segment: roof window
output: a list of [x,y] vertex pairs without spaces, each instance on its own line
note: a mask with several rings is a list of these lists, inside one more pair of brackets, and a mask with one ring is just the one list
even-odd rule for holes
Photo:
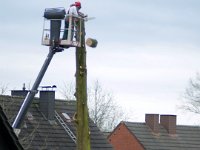
[[71,122],[71,119],[67,113],[62,113],[62,114],[66,120],[67,122]]

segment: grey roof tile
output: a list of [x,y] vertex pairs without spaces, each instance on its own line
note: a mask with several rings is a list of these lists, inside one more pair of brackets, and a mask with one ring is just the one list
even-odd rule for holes
[[124,122],[127,127],[147,150],[194,150],[199,150],[200,148],[200,127],[198,126],[183,126],[177,125],[176,129],[177,133],[178,134],[172,135],[168,134],[165,128],[163,128],[160,124],[160,130],[158,134],[153,133],[151,129],[144,123]]
[[[52,124],[44,117],[38,107],[39,99],[35,98],[28,111],[31,116],[25,118],[19,137],[20,141],[25,148],[32,149],[36,150],[41,148],[51,150],[62,150],[66,149],[71,150],[76,150],[76,145],[57,120]],[[3,107],[7,116],[8,116],[10,123],[12,123],[20,107],[23,100],[23,97],[0,96],[0,103]],[[75,124],[73,121],[69,122],[63,117],[62,113],[66,113],[72,118],[75,112],[76,108],[76,101],[71,101],[55,100],[55,109],[65,122],[73,133],[76,134]],[[96,126],[90,119],[91,141],[91,150],[111,150],[112,146],[107,142],[106,138],[100,130]]]

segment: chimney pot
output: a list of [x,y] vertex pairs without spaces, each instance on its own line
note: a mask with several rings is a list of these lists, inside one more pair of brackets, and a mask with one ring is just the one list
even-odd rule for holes
[[159,133],[159,114],[146,114],[145,117],[145,121],[147,125],[151,128],[154,133]]
[[22,90],[25,91],[26,90],[25,83],[23,83],[23,87]]

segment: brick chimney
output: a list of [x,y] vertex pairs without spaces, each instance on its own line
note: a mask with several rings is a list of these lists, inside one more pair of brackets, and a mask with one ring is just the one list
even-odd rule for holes
[[160,115],[160,124],[167,130],[169,134],[176,134],[176,115]]
[[54,113],[55,107],[55,91],[50,91],[46,90],[44,91],[40,91],[39,107],[41,112],[42,112],[49,121],[53,121],[54,120],[55,112]]
[[145,117],[145,121],[147,125],[151,128],[154,133],[159,133],[159,114],[146,114]]

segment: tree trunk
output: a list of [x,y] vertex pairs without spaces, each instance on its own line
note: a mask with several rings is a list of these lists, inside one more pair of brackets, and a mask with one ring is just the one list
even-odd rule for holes
[[86,40],[86,44],[90,47],[95,48],[97,46],[98,42],[96,39],[89,38]]
[[86,58],[85,38],[85,31],[84,24],[84,20],[81,20],[78,24],[78,29],[80,25],[81,27],[81,47],[77,47],[76,50],[76,91],[77,107],[77,115],[76,113],[77,119],[77,150],[90,150],[90,142],[89,123],[89,118],[87,102],[87,77]]

